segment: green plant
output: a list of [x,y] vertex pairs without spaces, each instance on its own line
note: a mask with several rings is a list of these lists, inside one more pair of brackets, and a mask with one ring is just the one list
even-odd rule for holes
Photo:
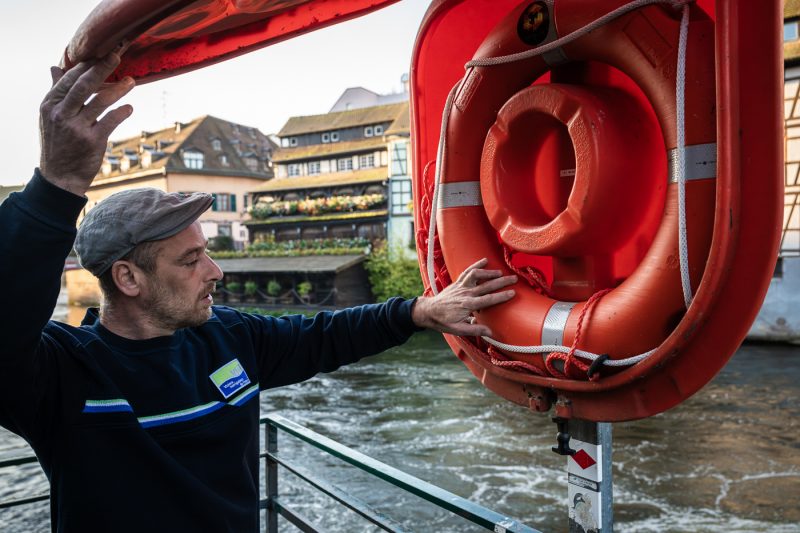
[[225,288],[230,292],[236,294],[242,293],[241,292],[242,288],[242,284],[238,282],[233,281],[226,284]]
[[366,267],[373,294],[377,301],[382,301],[394,296],[401,296],[407,298],[411,298],[421,295],[424,289],[421,279],[418,264],[416,260],[403,257],[399,250],[391,255],[387,245],[384,244],[373,249],[366,262]]
[[244,294],[247,296],[255,296],[258,291],[258,286],[256,282],[252,281],[247,281],[244,285]]
[[297,285],[297,293],[302,297],[308,296],[313,288],[312,284],[308,281],[303,281]]
[[207,250],[217,252],[226,251],[233,251],[235,250],[233,238],[227,235],[218,235],[218,236],[211,238],[208,243]]
[[281,287],[280,283],[273,279],[269,281],[266,287],[267,294],[274,297],[279,295],[281,291],[282,287]]

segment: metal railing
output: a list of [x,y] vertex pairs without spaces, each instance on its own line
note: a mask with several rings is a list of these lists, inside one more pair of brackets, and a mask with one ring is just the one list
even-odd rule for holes
[[[304,532],[317,532],[312,522],[290,506],[279,494],[279,467],[283,468],[315,489],[331,498],[372,524],[386,531],[401,533],[408,530],[402,525],[341,488],[312,473],[302,466],[280,455],[278,448],[278,435],[280,431],[308,444],[410,494],[414,495],[471,523],[497,533],[540,533],[535,530],[501,514],[497,513],[356,451],[278,415],[266,415],[259,420],[264,427],[266,450],[259,455],[265,462],[266,497],[260,501],[260,507],[266,514],[262,529],[268,533],[278,533],[278,516],[282,517]],[[50,494],[45,493],[31,496],[0,501],[0,510],[47,500]],[[22,456],[0,461],[0,469],[38,462],[35,456]]]

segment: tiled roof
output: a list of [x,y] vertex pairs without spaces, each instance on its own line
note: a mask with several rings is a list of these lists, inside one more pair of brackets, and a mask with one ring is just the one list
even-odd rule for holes
[[338,112],[316,115],[291,117],[277,135],[281,137],[291,136],[309,133],[328,131],[378,123],[393,121],[402,107],[409,107],[407,102],[370,107]]
[[398,113],[390,127],[385,131],[385,135],[398,135],[409,134],[410,130],[410,110],[408,102],[405,102],[404,107],[399,110]]
[[305,176],[291,177],[274,179],[252,190],[252,193],[285,191],[357,184],[372,182],[379,182],[388,179],[388,167],[376,167],[370,169]]
[[784,19],[800,17],[800,0],[785,0],[784,7]]
[[380,137],[372,137],[353,141],[319,144],[294,148],[281,148],[274,154],[273,161],[276,163],[282,163],[341,154],[352,153],[379,148],[386,148],[386,142]]
[[[97,182],[140,172],[144,169],[141,163],[144,152],[150,152],[152,160],[148,170],[164,168],[168,171],[190,171],[194,173],[271,178],[273,174],[271,169],[254,172],[247,167],[244,158],[246,154],[251,154],[263,162],[267,160],[277,147],[274,142],[256,128],[235,124],[212,116],[206,115],[185,123],[180,124],[180,128],[174,126],[154,132],[143,131],[140,136],[111,142],[105,159],[113,158],[119,160],[126,156],[132,158],[130,169],[124,173],[118,167],[109,174],[98,173]],[[193,149],[204,153],[203,169],[188,169],[183,162],[182,151]],[[219,139],[222,150],[214,150],[213,141]],[[222,154],[227,158],[227,166],[222,163]]]

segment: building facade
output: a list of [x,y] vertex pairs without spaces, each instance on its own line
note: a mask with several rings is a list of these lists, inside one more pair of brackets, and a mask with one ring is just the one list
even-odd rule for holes
[[213,207],[199,218],[204,232],[209,239],[221,236],[230,236],[236,248],[243,248],[249,239],[247,228],[243,223],[248,217],[249,191],[272,179],[274,175],[272,159],[276,144],[256,128],[233,123],[211,116],[203,116],[186,123],[177,122],[171,127],[153,132],[143,131],[140,136],[109,143],[101,169],[87,194],[89,200],[86,209],[90,209],[104,198],[118,191],[135,187],[154,187],[169,192],[209,192],[215,197]]
[[[251,220],[247,222],[252,241],[269,240],[354,239],[381,240],[389,238],[393,246],[407,249],[413,242],[411,224],[411,182],[408,170],[409,107],[407,99],[398,103],[352,108],[359,103],[348,102],[351,109],[319,115],[291,117],[279,133],[280,147],[273,156],[275,179],[252,190]],[[340,106],[349,89],[333,108]]]

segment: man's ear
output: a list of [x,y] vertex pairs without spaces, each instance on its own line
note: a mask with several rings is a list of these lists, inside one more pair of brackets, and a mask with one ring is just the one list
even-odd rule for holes
[[121,260],[115,262],[111,268],[112,279],[119,291],[123,294],[129,297],[134,297],[139,295],[141,291],[141,287],[143,272],[129,261]]

